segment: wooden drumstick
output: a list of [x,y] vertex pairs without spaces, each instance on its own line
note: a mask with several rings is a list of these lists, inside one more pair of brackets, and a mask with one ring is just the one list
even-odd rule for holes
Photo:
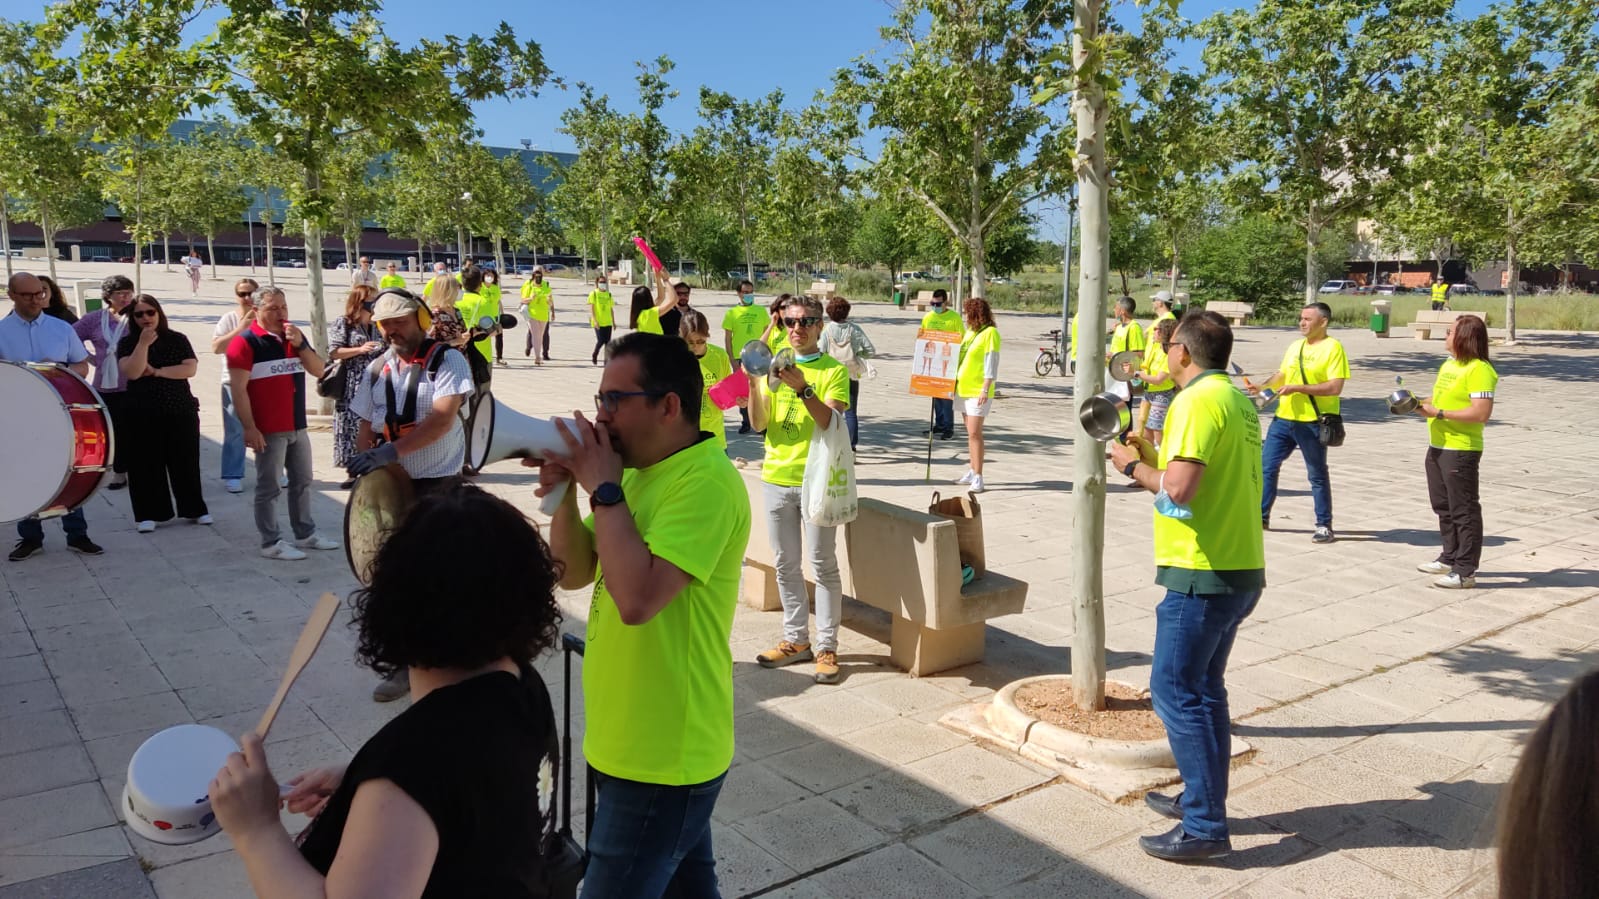
[[264,741],[291,687],[313,656],[339,607],[339,598],[332,593],[323,593],[303,628],[290,657],[287,669],[271,702],[254,730]]

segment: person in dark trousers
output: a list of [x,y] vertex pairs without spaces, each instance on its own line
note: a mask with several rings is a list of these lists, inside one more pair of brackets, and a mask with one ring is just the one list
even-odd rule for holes
[[1424,461],[1431,505],[1438,518],[1443,550],[1436,559],[1417,567],[1424,573],[1441,575],[1433,585],[1445,589],[1468,589],[1474,587],[1482,547],[1484,526],[1479,495],[1479,470],[1484,445],[1483,430],[1493,411],[1498,374],[1489,361],[1489,342],[1485,322],[1476,316],[1463,315],[1450,326],[1445,341],[1451,356],[1440,368],[1430,399],[1420,402],[1417,413],[1429,419],[1429,447]]
[[[929,312],[924,317],[921,324],[922,329],[942,331],[959,335],[963,334],[964,324],[960,311],[949,307],[948,293],[944,288],[934,290]],[[933,423],[931,432],[941,439],[951,439],[953,435],[954,413],[954,398],[932,398]]]
[[136,299],[127,312],[134,329],[120,340],[116,349],[119,364],[128,382],[129,420],[133,427],[122,437],[129,442],[129,496],[137,529],[141,534],[155,531],[157,523],[173,519],[175,499],[177,516],[202,525],[213,524],[201,490],[199,405],[188,383],[197,373],[198,359],[187,336],[171,329],[159,301],[147,294]]
[[1181,390],[1172,401],[1160,450],[1136,436],[1108,445],[1113,465],[1138,486],[1154,494],[1155,582],[1167,590],[1157,609],[1151,688],[1155,710],[1162,722],[1184,787],[1178,797],[1149,792],[1145,804],[1179,823],[1164,835],[1140,837],[1140,847],[1151,856],[1176,861],[1214,859],[1231,853],[1226,810],[1230,753],[1230,720],[1225,681],[1226,664],[1239,627],[1257,605],[1265,585],[1263,530],[1258,514],[1262,486],[1260,421],[1254,403],[1233,385],[1226,372],[1234,339],[1227,321],[1216,313],[1201,311],[1183,317],[1169,346],[1168,365]]

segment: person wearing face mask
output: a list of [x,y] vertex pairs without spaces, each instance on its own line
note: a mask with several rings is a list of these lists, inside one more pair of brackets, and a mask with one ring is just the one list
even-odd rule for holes
[[725,351],[710,342],[710,324],[702,313],[692,309],[683,313],[680,326],[680,334],[698,360],[707,393],[702,397],[700,411],[700,430],[712,435],[721,447],[726,448],[725,423],[722,410],[709,398],[708,389],[732,374],[732,367]]
[[[738,304],[727,310],[722,319],[722,328],[724,332],[724,348],[734,371],[742,371],[739,354],[748,342],[759,340],[768,323],[768,316],[765,308],[755,305],[755,288],[753,283],[747,279],[740,282]],[[747,435],[752,429],[749,423],[747,408],[740,407],[741,424],[738,433]]]
[[[750,374],[750,420],[755,429],[765,431],[765,457],[762,468],[763,502],[784,618],[783,638],[775,648],[758,654],[757,663],[769,669],[814,659],[816,683],[836,683],[841,675],[837,661],[838,631],[842,608],[841,578],[836,555],[836,527],[819,527],[802,520],[801,503],[811,437],[817,427],[829,427],[833,415],[842,415],[849,407],[849,374],[840,362],[822,353],[818,345],[825,314],[820,301],[804,296],[788,297],[780,314],[797,362],[777,374],[778,386],[772,387],[769,377]],[[807,552],[816,585],[815,598],[817,639],[814,651],[809,637],[809,606],[801,562],[801,552]]]
[[[129,418],[127,390],[127,379],[117,362],[116,349],[122,338],[131,332],[131,323],[125,315],[134,298],[134,283],[124,275],[111,275],[102,281],[102,309],[89,314],[71,326],[75,334],[90,345],[90,359],[94,367],[94,375],[91,382],[104,400],[115,430],[131,433],[132,423]],[[112,490],[122,490],[127,484],[128,456],[121,446],[113,446],[113,476],[107,487]]]
[[536,365],[542,365],[544,354],[541,349],[544,344],[544,336],[550,321],[552,307],[552,287],[544,281],[544,270],[540,267],[535,267],[528,281],[524,282],[521,289],[522,304],[519,310],[527,327],[524,356],[534,356]]
[[[948,293],[944,288],[934,290],[929,312],[923,317],[921,329],[941,331],[958,335],[963,334],[963,324],[960,312],[949,307]],[[933,422],[931,433],[942,439],[951,439],[953,435],[954,398],[934,398],[932,402]],[[929,433],[924,431],[924,437]]]
[[599,366],[601,353],[610,340],[614,325],[614,310],[615,300],[609,289],[608,281],[603,277],[596,279],[596,289],[589,294],[587,301],[589,308],[589,323],[595,334],[595,343],[591,356],[591,364]]
[[1108,446],[1113,465],[1140,487],[1156,495],[1153,540],[1158,584],[1167,590],[1157,609],[1151,684],[1154,708],[1163,725],[1184,786],[1180,795],[1147,794],[1146,805],[1179,823],[1164,835],[1140,837],[1140,847],[1151,856],[1178,862],[1218,858],[1231,852],[1225,805],[1229,772],[1230,720],[1224,674],[1239,625],[1252,613],[1266,585],[1262,527],[1258,514],[1262,488],[1262,436],[1254,403],[1232,383],[1226,372],[1234,337],[1224,317],[1203,310],[1182,317],[1168,346],[1168,368],[1180,388],[1166,415],[1164,441],[1158,451],[1136,435]]

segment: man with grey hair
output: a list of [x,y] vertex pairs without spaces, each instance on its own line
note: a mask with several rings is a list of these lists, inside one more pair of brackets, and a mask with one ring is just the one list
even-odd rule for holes
[[[243,427],[245,445],[256,452],[255,522],[261,537],[261,555],[275,560],[300,560],[306,558],[303,549],[336,550],[341,544],[318,535],[310,511],[311,456],[306,417],[305,372],[320,377],[324,363],[297,326],[289,322],[285,293],[277,287],[258,288],[252,298],[256,319],[231,341],[226,351],[228,373],[237,415]],[[281,489],[278,473],[286,473],[293,544],[279,538],[276,504]]]

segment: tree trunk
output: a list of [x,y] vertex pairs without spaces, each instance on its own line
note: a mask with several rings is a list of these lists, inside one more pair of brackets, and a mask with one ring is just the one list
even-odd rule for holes
[[[1507,337],[1505,345],[1514,345],[1516,341],[1516,306],[1519,276],[1515,236],[1512,232],[1507,238],[1507,282],[1505,324]],[[1514,212],[1509,215],[1509,221],[1514,222]]]
[[217,280],[217,274],[216,270],[217,260],[214,245],[214,234],[208,231],[206,238],[211,269],[211,276],[213,280]]
[[[1108,162],[1105,144],[1107,104],[1098,66],[1091,65],[1089,48],[1100,36],[1104,0],[1075,0],[1073,58],[1077,73],[1072,105],[1076,123],[1080,234],[1077,331],[1080,361],[1074,377],[1074,396],[1082,400],[1104,389],[1103,353],[1109,265]],[[1074,704],[1085,710],[1105,709],[1105,630],[1103,600],[1103,572],[1106,478],[1103,446],[1088,435],[1077,416],[1070,416],[1073,422],[1072,534],[1073,634],[1071,668]]]
[[51,224],[49,218],[47,202],[41,195],[39,199],[40,221],[40,226],[44,242],[51,280],[59,285],[60,281],[57,275],[56,267],[55,230]]
[[347,236],[343,236],[343,240],[345,256],[345,262],[348,267],[353,270],[357,265],[356,261],[357,257],[353,255],[353,243]]
[[170,262],[170,235],[164,231],[162,235],[163,255],[163,271],[167,273],[171,273]]
[[1121,283],[1123,296],[1130,296],[1130,291],[1127,277],[1127,273],[1125,269],[1119,269],[1118,273]]
[[1172,299],[1168,305],[1175,302],[1180,271],[1180,255],[1179,246],[1175,240],[1172,244],[1171,269],[1169,275],[1169,291],[1172,295]]
[[[140,142],[137,138],[135,142],[133,159],[135,171],[135,207],[133,220],[142,232],[142,155]],[[142,245],[139,238],[135,235],[133,240],[135,273],[134,280],[136,296],[142,293]],[[124,214],[124,221],[128,220]]]
[[1318,290],[1321,278],[1318,254],[1320,235],[1322,225],[1315,217],[1315,212],[1313,209],[1306,221],[1306,243],[1304,304],[1309,305],[1318,301]]
[[973,264],[971,270],[971,285],[970,296],[974,298],[986,296],[986,265],[983,257],[986,252],[986,234],[981,230],[976,231],[970,244],[970,251],[973,258]]
[[456,229],[457,233],[457,269],[464,267],[466,263],[467,257],[466,235],[464,226],[457,225]]
[[419,237],[417,240],[418,252],[417,257],[417,272],[420,282],[425,285],[427,278],[424,251],[424,241]]
[[[307,219],[304,224],[306,265],[310,298],[310,334],[306,335],[310,340],[318,355],[327,358],[327,326],[324,299],[322,236],[319,224]],[[319,399],[318,410],[321,415],[333,414],[334,399],[328,397]],[[312,174],[307,177],[309,192],[314,194],[316,187],[316,176]]]
[[262,217],[265,233],[265,254],[268,282],[269,286],[275,286],[275,268],[273,234],[270,206],[263,210]]
[[503,249],[505,241],[503,233],[496,232],[492,237],[493,243],[493,253],[496,266],[496,270],[500,273],[499,277],[503,278],[505,273]]
[[13,275],[13,264],[10,250],[9,219],[9,210],[6,203],[4,191],[0,189],[0,255],[4,255],[7,280]]
[[589,247],[587,234],[585,233],[582,243],[582,260],[581,265],[583,282],[587,282],[589,274],[588,269],[588,253]]

